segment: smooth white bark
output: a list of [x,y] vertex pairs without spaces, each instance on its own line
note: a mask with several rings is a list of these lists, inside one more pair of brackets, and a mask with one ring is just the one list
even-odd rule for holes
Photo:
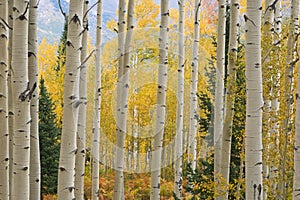
[[8,50],[9,28],[4,23],[8,24],[8,0],[0,0],[0,18],[4,21],[0,21],[0,47],[1,45],[0,52],[0,128],[1,132],[0,137],[0,192],[0,198],[4,200],[9,200],[9,144],[8,109],[8,87],[7,83],[8,63]]
[[221,152],[221,161],[220,159],[221,174],[224,179],[226,185],[223,189],[224,193],[220,199],[228,199],[229,185],[230,162],[231,152],[232,127],[233,124],[234,108],[235,97],[236,81],[237,55],[238,51],[238,40],[239,18],[238,20],[239,14],[239,6],[240,8],[239,0],[232,0],[230,8],[230,31],[229,36],[228,63],[227,82],[225,103],[225,107],[224,124],[222,137]]
[[[82,39],[81,62],[80,73],[79,88],[79,92],[80,104],[78,112],[77,133],[77,149],[75,165],[75,196],[76,200],[84,200],[84,179],[85,169],[86,147],[86,118],[87,96],[87,61],[86,63],[88,46],[87,44],[88,36],[88,16],[87,14],[83,20],[83,28]],[[88,9],[89,0],[85,0],[83,8],[83,17]]]
[[183,127],[184,105],[184,77],[185,57],[185,53],[184,32],[185,28],[184,24],[185,16],[185,0],[178,1],[179,11],[179,20],[178,43],[178,75],[177,98],[177,106],[176,119],[175,154],[175,177],[174,184],[175,194],[178,199],[182,199],[182,171],[183,137]]
[[97,18],[96,41],[96,68],[95,70],[96,74],[96,78],[94,104],[94,108],[93,131],[92,155],[91,153],[92,160],[92,200],[97,200],[99,197],[99,169],[100,151],[99,153],[100,145],[100,119],[101,97],[101,69],[102,71],[101,62],[101,52],[102,30],[102,0],[98,1],[97,10]]
[[58,199],[60,200],[75,199],[74,191],[75,187],[74,183],[75,179],[75,155],[77,151],[76,139],[77,131],[78,110],[80,105],[79,94],[79,75],[81,64],[82,31],[83,17],[83,0],[71,0],[70,2],[68,22],[68,32],[66,46],[66,66],[64,90],[64,99],[63,122],[61,140],[61,146],[58,177]]
[[[125,137],[122,133],[121,126],[120,128],[121,118],[121,113],[120,115],[121,109],[122,86],[123,65],[124,57],[125,34],[125,26],[126,22],[125,18],[126,10],[126,1],[124,0],[119,0],[118,21],[118,77],[117,89],[116,112],[116,138],[115,161],[114,166],[116,170],[115,171],[114,195],[114,199],[121,199],[123,195],[122,190],[123,192],[123,184],[124,180],[123,173],[123,167],[120,165],[124,165],[124,152],[122,152],[125,142],[124,136]],[[120,167],[120,169],[119,170],[116,166]],[[121,151],[119,150],[122,149]]]
[[28,64],[29,86],[31,88],[35,88],[32,94],[31,102],[30,107],[31,120],[30,135],[30,199],[33,200],[40,199],[41,193],[41,177],[40,154],[39,142],[38,119],[38,109],[39,105],[38,96],[39,98],[38,91],[38,79],[37,50],[37,18],[38,0],[30,0],[29,11],[29,16],[28,49]]
[[247,13],[244,17],[246,24],[246,47],[245,51],[246,57],[246,125],[245,152],[246,178],[246,200],[259,199],[263,198],[262,166],[262,109],[263,105],[262,80],[261,57],[261,12],[262,0],[247,0]]
[[199,0],[195,0],[194,19],[194,30],[193,41],[192,60],[192,64],[190,91],[190,107],[189,134],[189,161],[191,165],[192,170],[195,170],[196,166],[197,150],[197,143],[196,136],[198,128],[198,122],[196,116],[198,112],[197,92],[198,88],[198,76],[199,54],[199,49],[200,27],[200,11],[201,1]]
[[158,83],[156,109],[156,119],[154,132],[153,149],[151,155],[151,181],[150,200],[160,200],[160,180],[161,160],[163,140],[164,129],[165,125],[166,105],[167,76],[168,60],[168,36],[169,28],[168,30],[169,18],[169,0],[161,0],[161,20],[159,40],[159,62],[158,79]]
[[13,150],[12,183],[11,198],[12,200],[29,199],[29,195],[30,189],[29,185],[30,161],[30,126],[31,122],[30,111],[30,101],[32,93],[29,87],[28,72],[28,33],[29,1],[14,1],[13,18],[13,31],[12,38],[13,42],[12,47],[12,60],[11,64],[12,76],[12,80],[14,112],[15,113],[14,117]]
[[[120,101],[120,106],[117,112],[117,125],[118,129],[117,134],[116,157],[115,174],[116,172],[115,178],[114,199],[117,200],[124,199],[124,156],[125,152],[124,151],[126,134],[127,130],[127,121],[128,99],[129,84],[130,62],[130,56],[131,42],[133,34],[134,24],[134,0],[129,0],[128,4],[127,27],[125,42],[124,47],[124,55],[122,63],[123,64],[122,71],[122,75],[119,80],[121,80],[121,87],[119,92],[121,92]],[[118,96],[119,98],[119,93]]]
[[215,91],[214,114],[214,179],[217,184],[216,192],[217,196],[216,199],[220,199],[222,192],[220,188],[221,165],[222,143],[223,124],[224,116],[224,101],[223,103],[224,95],[224,82],[225,60],[225,53],[226,19],[226,12],[227,0],[218,0],[218,25],[217,34],[218,32],[217,39],[217,55],[216,78]]

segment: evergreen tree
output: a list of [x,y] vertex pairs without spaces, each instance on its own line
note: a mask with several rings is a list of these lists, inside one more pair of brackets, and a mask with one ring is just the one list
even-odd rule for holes
[[39,112],[39,124],[40,148],[42,180],[41,185],[42,183],[42,194],[56,194],[57,190],[57,186],[58,166],[60,145],[59,140],[60,142],[60,135],[61,131],[58,125],[55,121],[56,119],[56,115],[53,111],[54,107],[48,92],[44,84],[44,80],[42,77],[40,81]]

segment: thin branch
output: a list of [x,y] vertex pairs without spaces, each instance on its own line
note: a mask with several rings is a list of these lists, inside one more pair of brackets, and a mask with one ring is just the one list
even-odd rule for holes
[[79,69],[83,68],[87,61],[88,61],[95,51],[96,50],[92,50],[89,55],[88,55],[77,69]]
[[84,21],[87,16],[87,15],[89,12],[91,10],[99,3],[102,1],[100,0],[98,1],[91,6],[86,12],[84,15],[83,20]]
[[59,0],[58,1],[59,7],[61,12],[65,19],[66,21],[67,19],[66,13],[63,11],[61,4],[61,1]]
[[12,26],[11,28],[8,23],[3,19],[0,17],[0,19],[4,24],[5,26],[11,30],[12,30]]

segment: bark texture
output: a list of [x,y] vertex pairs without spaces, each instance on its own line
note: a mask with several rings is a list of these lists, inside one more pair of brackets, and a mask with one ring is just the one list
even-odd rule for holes
[[197,98],[198,80],[198,76],[199,54],[199,48],[200,26],[200,11],[201,1],[199,0],[195,0],[194,19],[194,31],[193,40],[192,61],[192,66],[190,90],[190,118],[189,123],[190,121],[189,128],[189,161],[193,170],[195,170],[196,167],[197,149],[196,150],[197,144],[196,135],[198,126],[197,125],[197,120],[196,116],[198,108]]
[[86,118],[87,96],[87,57],[87,53],[88,47],[87,43],[88,37],[88,15],[85,15],[88,9],[89,0],[85,0],[83,8],[83,16],[86,16],[83,20],[82,46],[81,55],[80,79],[79,82],[79,93],[80,103],[78,112],[77,133],[77,151],[75,165],[75,196],[76,200],[84,200],[84,177],[85,169],[86,147]]
[[75,158],[77,151],[76,139],[77,133],[78,110],[81,103],[79,97],[79,74],[81,66],[82,31],[83,17],[83,0],[71,0],[70,5],[68,21],[68,32],[66,46],[66,67],[64,89],[64,100],[63,121],[61,141],[61,147],[59,164],[58,183],[58,200],[75,199],[74,191],[75,187],[74,180],[75,182]]
[[[127,27],[125,42],[124,47],[124,54],[122,64],[123,64],[122,71],[122,75],[119,80],[121,82],[120,93],[121,93],[120,100],[120,106],[117,112],[117,124],[118,130],[117,134],[116,163],[115,169],[116,169],[115,183],[114,198],[115,200],[124,199],[124,175],[123,177],[124,169],[124,156],[125,152],[124,151],[126,134],[127,130],[127,121],[128,99],[129,84],[130,62],[130,50],[133,33],[134,25],[134,0],[129,0],[128,4]],[[119,92],[118,95],[119,98]]]
[[33,200],[40,199],[41,193],[41,176],[40,155],[39,140],[38,121],[39,123],[38,116],[39,101],[38,99],[39,95],[38,94],[38,79],[37,50],[37,18],[38,0],[30,0],[29,9],[29,14],[28,51],[28,63],[29,87],[34,89],[31,100],[30,109],[31,120],[30,135],[30,199]]
[[4,200],[9,200],[9,144],[8,109],[8,87],[7,83],[8,63],[8,50],[9,28],[4,23],[8,24],[8,0],[0,0],[0,18],[4,21],[0,21],[0,47],[1,45],[0,52],[0,128],[1,132],[0,137],[0,192],[0,198]]
[[259,199],[263,198],[262,166],[262,111],[263,105],[262,80],[261,57],[261,37],[261,10],[262,4],[261,0],[247,0],[247,12],[244,16],[246,24],[246,47],[245,51],[246,57],[246,125],[245,152],[246,178],[246,200]]
[[169,18],[169,0],[161,0],[161,20],[159,40],[159,59],[158,82],[156,110],[156,119],[154,133],[153,148],[151,156],[151,181],[150,200],[160,200],[160,178],[161,160],[163,140],[164,129],[165,125],[166,105],[167,76],[168,60],[168,36],[169,28],[168,30]]
[[238,51],[238,40],[239,18],[238,20],[239,14],[239,0],[232,0],[230,8],[230,22],[229,45],[228,59],[227,78],[227,82],[225,102],[225,109],[224,124],[222,138],[222,143],[221,160],[220,164],[221,170],[221,174],[224,179],[225,183],[225,190],[223,189],[224,193],[220,199],[228,199],[229,185],[230,162],[231,152],[232,127],[233,122],[234,110],[235,95],[236,81],[237,55]]
[[100,123],[101,93],[101,57],[102,25],[102,0],[98,1],[97,10],[97,18],[96,41],[96,70],[95,68],[96,76],[95,92],[94,103],[94,108],[93,131],[92,155],[91,153],[92,160],[92,200],[97,200],[99,197],[99,165],[100,157],[99,152],[100,146]]
[[12,184],[11,197],[12,200],[29,199],[30,187],[29,188],[30,158],[30,127],[31,123],[30,110],[30,100],[32,96],[33,88],[29,88],[28,69],[28,30],[29,8],[29,1],[14,1],[13,18],[13,31],[12,38],[13,42],[12,47],[12,60],[11,64],[12,76],[12,82],[13,95],[12,99],[14,105],[13,109],[15,114],[14,116],[13,151]]
[[180,0],[182,1],[178,1],[179,11],[179,22],[178,43],[179,47],[178,52],[178,78],[177,97],[177,101],[176,124],[176,128],[175,153],[175,180],[174,184],[175,190],[175,194],[178,199],[182,199],[182,165],[183,143],[183,127],[184,105],[184,78],[185,56],[185,51],[184,34],[185,4],[185,0]]

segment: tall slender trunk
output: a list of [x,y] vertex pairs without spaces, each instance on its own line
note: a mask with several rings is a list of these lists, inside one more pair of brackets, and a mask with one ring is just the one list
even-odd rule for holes
[[[8,76],[7,80],[8,90],[8,120],[9,140],[9,180],[12,180],[12,176],[13,172],[12,168],[13,158],[13,124],[14,112],[13,108],[12,83],[11,85],[12,75],[11,65],[12,57],[12,36],[13,30],[9,28],[9,32],[8,51]],[[10,27],[13,27],[13,0],[9,0],[8,3],[8,23]],[[9,186],[9,194],[11,194],[12,185],[12,181],[10,181]]]
[[12,47],[12,61],[11,65],[12,75],[13,100],[14,104],[14,122],[13,145],[13,166],[11,200],[24,199],[29,199],[29,194],[30,190],[29,186],[30,160],[30,127],[31,123],[30,112],[30,100],[32,96],[32,90],[33,88],[29,88],[28,71],[28,31],[29,1],[14,1],[13,18],[13,30],[12,38],[13,42]]
[[280,196],[285,199],[287,194],[286,191],[286,183],[287,179],[286,174],[286,164],[287,150],[289,141],[288,137],[292,126],[291,121],[291,117],[292,119],[291,113],[293,113],[293,108],[292,104],[294,99],[290,97],[293,93],[294,87],[294,70],[297,60],[297,40],[299,32],[299,0],[292,0],[291,9],[291,16],[289,28],[289,34],[287,46],[288,51],[287,52],[287,64],[285,72],[286,73],[285,78],[284,89],[285,109],[286,109],[284,122],[283,123],[282,131],[284,135],[284,140],[282,141],[283,145],[282,156],[281,177],[280,192]]
[[78,113],[77,132],[77,152],[75,160],[75,196],[76,200],[84,200],[84,179],[85,169],[86,147],[86,118],[87,96],[87,60],[86,62],[87,57],[87,53],[88,47],[87,43],[88,37],[88,15],[85,15],[88,9],[89,1],[85,0],[83,8],[83,16],[86,16],[83,20],[82,46],[81,55],[80,79],[79,82],[79,92],[80,104]]
[[222,195],[220,179],[221,173],[221,165],[222,143],[223,124],[224,116],[224,101],[223,103],[224,95],[224,88],[225,54],[225,47],[226,25],[226,12],[227,0],[218,0],[218,19],[217,42],[217,56],[216,79],[215,89],[214,120],[214,177],[216,184],[217,182],[216,189],[217,199],[219,199]]
[[80,105],[79,92],[79,74],[81,66],[82,31],[83,17],[83,0],[70,0],[70,10],[68,20],[68,32],[66,46],[66,68],[64,84],[64,99],[63,122],[61,141],[61,146],[58,177],[58,200],[75,199],[74,191],[75,187],[74,183],[75,179],[75,158],[77,151],[76,139],[77,131],[78,110]]
[[184,34],[185,4],[185,0],[180,0],[182,1],[178,1],[179,11],[179,20],[178,43],[179,47],[178,52],[179,52],[178,57],[178,79],[177,98],[177,102],[176,125],[176,131],[175,152],[175,181],[174,179],[175,194],[178,199],[182,199],[182,165],[183,143],[183,127],[184,105],[184,78],[185,56],[185,51]]
[[246,127],[245,150],[246,179],[246,198],[247,200],[263,198],[262,166],[262,109],[263,105],[262,88],[262,80],[261,57],[261,37],[261,8],[262,4],[261,0],[247,0],[247,13],[244,17],[246,24],[246,47],[245,51],[246,59],[246,99],[247,97],[246,106]]
[[[124,181],[123,173],[124,157],[123,152],[119,149],[123,149],[125,141],[124,137],[121,132],[122,132],[120,125],[121,121],[120,116],[121,108],[122,86],[123,65],[124,57],[125,30],[125,26],[126,22],[125,18],[126,10],[126,1],[124,0],[119,0],[118,21],[118,77],[117,89],[116,112],[116,140],[115,159],[114,168],[118,170],[115,170],[114,198],[114,199],[118,199],[122,198],[123,183]],[[116,166],[120,167],[120,169],[119,170]]]
[[236,74],[237,62],[238,44],[239,14],[239,0],[232,0],[230,8],[230,26],[229,47],[228,60],[227,83],[226,91],[225,108],[224,126],[223,128],[222,143],[221,145],[222,147],[220,164],[221,170],[221,174],[225,181],[226,187],[225,193],[221,199],[228,199],[229,185],[230,162],[231,150],[232,126],[233,122],[234,110],[235,95],[236,85]]
[[0,21],[0,47],[1,45],[0,54],[0,112],[0,128],[1,132],[0,139],[0,161],[1,159],[0,166],[0,195],[1,199],[5,200],[9,200],[9,144],[8,109],[8,87],[7,83],[8,63],[8,50],[9,28],[4,23],[8,24],[8,0],[0,0],[0,17],[4,22]]
[[154,131],[153,150],[151,154],[151,181],[150,200],[156,200],[160,199],[160,176],[162,148],[165,123],[166,105],[167,76],[168,60],[168,36],[169,28],[168,30],[169,18],[169,0],[161,0],[161,20],[159,40],[159,59],[158,82],[156,112],[156,122]]
[[121,80],[121,85],[120,90],[117,91],[121,93],[121,97],[118,92],[118,97],[120,97],[120,107],[117,111],[117,125],[118,129],[117,134],[116,157],[116,167],[115,165],[116,173],[115,178],[114,199],[119,200],[124,199],[124,179],[123,175],[124,171],[124,151],[125,141],[127,129],[127,121],[128,99],[129,82],[130,64],[130,54],[131,42],[133,33],[134,25],[134,0],[129,0],[128,4],[127,27],[125,43],[124,48],[124,54],[122,64],[123,64],[122,71],[122,75],[119,80]]
[[28,64],[29,86],[31,88],[37,88],[33,91],[32,95],[30,107],[31,120],[30,135],[30,199],[33,200],[40,199],[41,191],[41,177],[40,154],[39,141],[38,120],[38,113],[39,103],[38,96],[39,98],[38,91],[38,79],[37,50],[37,18],[38,0],[30,0],[29,9],[29,21],[28,44]]
[[91,158],[92,156],[92,200],[97,200],[99,197],[99,161],[100,157],[99,152],[100,146],[99,148],[100,142],[100,119],[101,97],[101,69],[102,71],[101,62],[101,53],[102,31],[102,0],[98,1],[97,10],[97,18],[96,41],[96,68],[95,70],[96,74],[96,78],[94,104],[94,109],[93,130],[93,134],[92,153]]
[[192,170],[196,170],[197,146],[196,134],[197,132],[197,124],[198,124],[196,116],[198,107],[197,99],[198,81],[198,76],[199,54],[199,45],[200,29],[199,31],[200,25],[200,12],[201,0],[195,0],[194,19],[194,31],[193,40],[192,61],[192,65],[191,63],[192,70],[191,74],[190,95],[190,104],[189,137],[189,157],[190,155],[189,161],[191,165]]

